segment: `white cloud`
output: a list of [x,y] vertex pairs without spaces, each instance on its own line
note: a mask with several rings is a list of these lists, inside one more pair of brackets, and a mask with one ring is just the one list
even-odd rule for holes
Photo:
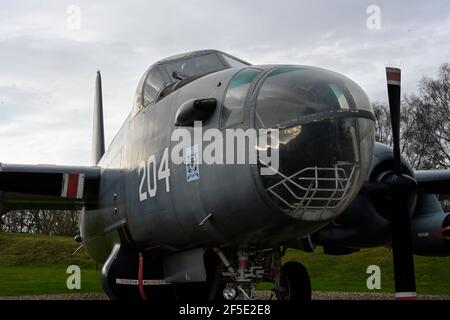
[[[103,78],[106,136],[109,142],[130,110],[135,88],[141,75],[152,62],[176,53],[203,48],[215,48],[223,50],[254,63],[285,63],[317,65],[343,73],[359,83],[373,100],[385,100],[384,65],[393,63],[403,68],[404,92],[413,92],[422,75],[434,76],[439,64],[450,60],[450,3],[446,1],[409,1],[407,5],[388,1],[376,1],[381,10],[381,30],[371,31],[366,28],[366,9],[373,1],[330,2],[326,1],[237,1],[176,0],[152,2],[132,0],[95,2],[86,0],[54,1],[20,1],[2,0],[0,8],[0,161],[15,163],[39,163],[90,164],[90,142],[95,71],[102,70]],[[66,8],[73,3],[81,8],[81,30],[70,30],[66,27],[67,17]]]

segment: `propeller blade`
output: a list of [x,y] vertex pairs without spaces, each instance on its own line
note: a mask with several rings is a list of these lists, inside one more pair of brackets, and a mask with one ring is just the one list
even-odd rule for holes
[[394,214],[391,220],[392,238],[393,261],[395,281],[395,298],[404,300],[405,299],[411,300],[416,298],[416,291],[415,276],[412,244],[411,237],[411,228],[409,214],[409,209],[408,211],[404,205],[397,208],[398,212]]
[[402,173],[402,167],[400,149],[400,110],[401,88],[401,70],[396,68],[388,68],[386,70],[387,85],[393,138],[394,160],[394,170],[391,175],[386,176],[382,181],[389,186],[392,206],[389,213],[391,226],[393,258],[396,295],[396,299],[416,299],[416,292],[414,266],[413,252],[411,236],[411,225],[409,212],[411,200],[417,186],[417,183],[415,179]]
[[411,235],[410,208],[413,193],[417,186],[415,179],[409,176],[393,172],[391,175],[386,178],[383,182],[389,185],[391,190],[390,195],[392,198],[392,206],[390,214],[390,220],[392,240],[393,259],[395,283],[396,299],[416,299],[416,290],[413,251]]
[[387,67],[386,70],[387,85],[389,101],[393,139],[394,159],[395,166],[395,170],[398,174],[402,172],[402,167],[400,155],[400,106],[401,84],[401,70],[397,68],[393,68]]

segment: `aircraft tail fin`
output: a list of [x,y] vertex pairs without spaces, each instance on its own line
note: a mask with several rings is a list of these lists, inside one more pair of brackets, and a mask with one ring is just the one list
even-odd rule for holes
[[92,159],[93,165],[97,165],[100,160],[105,152],[104,128],[103,115],[102,85],[101,80],[101,76],[100,71],[97,71],[95,90],[94,112],[93,121],[93,125],[92,148]]

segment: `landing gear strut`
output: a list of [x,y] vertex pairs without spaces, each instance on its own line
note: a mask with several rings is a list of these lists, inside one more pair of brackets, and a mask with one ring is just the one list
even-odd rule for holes
[[218,297],[222,292],[222,298],[226,300],[250,300],[254,299],[255,287],[255,282],[266,281],[270,281],[274,283],[274,292],[277,299],[282,300],[311,301],[311,286],[309,276],[304,266],[297,262],[288,262],[282,266],[281,262],[281,258],[285,251],[278,248],[272,250],[252,252],[242,251],[231,253],[235,257],[232,260],[234,264],[230,262],[225,254],[219,248],[213,248],[222,263],[221,264],[222,269],[216,274],[215,284],[211,297]]
[[223,292],[223,298],[226,300],[253,300],[254,296],[255,286],[254,282],[262,279],[264,275],[264,267],[258,264],[258,256],[244,251],[237,252],[238,262],[238,266],[237,271],[230,263],[223,252],[217,248],[214,249],[227,271],[222,272],[222,277],[226,279],[226,283]]

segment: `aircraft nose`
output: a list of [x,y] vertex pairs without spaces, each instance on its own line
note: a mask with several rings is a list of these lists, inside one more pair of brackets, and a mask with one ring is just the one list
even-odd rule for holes
[[259,173],[265,189],[274,204],[287,214],[297,219],[311,221],[323,221],[331,219],[343,211],[357,194],[369,169],[372,156],[374,140],[374,119],[369,100],[362,89],[351,80],[331,71],[309,67],[281,67],[270,72],[264,81],[258,94],[255,115],[255,124],[258,129],[265,129],[269,132],[277,130],[278,138],[272,138],[266,147],[278,154],[279,158],[277,170],[260,159],[259,164],[260,169],[267,167],[274,169],[270,174]]

